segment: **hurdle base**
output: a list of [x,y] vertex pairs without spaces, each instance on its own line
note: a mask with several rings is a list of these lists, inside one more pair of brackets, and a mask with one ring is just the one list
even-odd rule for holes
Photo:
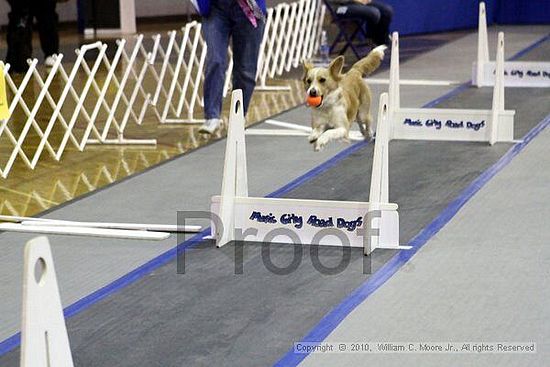
[[[361,202],[322,200],[246,197],[234,196],[233,201],[231,223],[223,225],[223,231],[229,232],[218,234],[215,220],[211,221],[212,236],[217,242],[217,247],[221,247],[235,240],[257,242],[267,242],[307,245],[365,248],[364,237],[359,231],[362,227],[366,232],[365,216],[371,205],[367,202]],[[383,248],[401,249],[399,245],[399,217],[397,212],[398,206],[394,203],[378,203],[381,215],[374,227],[379,230],[379,235],[373,236],[372,249]],[[212,196],[211,211],[215,217],[220,215],[221,196]],[[245,233],[250,228],[255,233],[241,238],[236,233]],[[326,229],[335,231],[319,237],[320,232]],[[299,219],[299,226],[289,218]],[[273,231],[282,231],[272,238]],[[358,226],[350,229],[348,225]],[[262,216],[269,212],[269,216]],[[336,237],[335,232],[340,234]]]
[[[513,61],[506,61],[504,64],[504,87],[537,88],[546,88],[550,87],[550,79],[540,76],[550,72],[550,62]],[[495,61],[481,62],[478,67],[478,62],[473,62],[472,67],[472,85],[478,87],[493,87],[495,84],[495,78],[494,74],[496,67]]]

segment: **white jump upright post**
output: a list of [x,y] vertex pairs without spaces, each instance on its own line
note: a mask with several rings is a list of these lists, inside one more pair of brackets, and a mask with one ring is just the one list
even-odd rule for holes
[[455,109],[433,108],[402,108],[400,104],[399,83],[399,54],[398,33],[393,34],[390,72],[389,101],[389,119],[391,126],[390,139],[422,140],[457,141],[472,141],[487,142],[491,144],[498,142],[516,142],[513,137],[514,131],[514,119],[515,111],[504,109],[504,43],[503,34],[499,35],[499,41],[497,47],[497,76],[493,91],[493,103],[491,109]]
[[[550,87],[550,62],[512,61],[504,62],[504,85],[507,87]],[[491,86],[495,84],[496,67],[495,62],[490,61],[488,46],[487,15],[485,2],[480,2],[479,7],[478,32],[478,43],[477,60],[473,63],[472,72],[472,84],[478,87],[487,86]]]
[[477,57],[477,61],[473,67],[474,71],[473,78],[473,84],[479,87],[482,84],[478,84],[483,80],[483,69],[485,64],[489,63],[489,56],[488,35],[487,30],[486,9],[484,1],[479,3],[478,34]]
[[26,243],[24,258],[23,294],[22,311],[21,344],[21,351],[20,366],[25,367],[46,367],[50,366],[63,367],[72,367],[73,363],[69,341],[67,333],[54,265],[48,240],[46,237],[38,237]]
[[[489,141],[491,145],[495,144],[498,140],[499,126],[498,121],[500,120],[500,116],[504,114],[505,110],[504,66],[504,34],[500,31],[498,34],[498,41],[496,57],[496,65],[495,86],[493,91],[492,110],[490,129],[490,136]],[[511,131],[513,137],[513,130],[512,132]]]
[[389,140],[390,132],[388,104],[388,93],[383,93],[380,98],[377,122],[376,138],[375,142],[369,199],[368,211],[365,218],[366,228],[366,232],[364,238],[364,251],[365,255],[369,255],[375,248],[396,249],[410,249],[410,246],[399,246],[399,217],[397,208],[382,210],[382,206],[393,205],[389,203]]
[[[221,196],[212,197],[211,212],[219,217],[222,225],[212,219],[212,233],[219,248],[234,240],[262,242],[275,242],[299,245],[305,244],[339,246],[363,247],[367,255],[376,248],[406,249],[399,245],[399,222],[396,204],[387,202],[388,184],[387,133],[381,135],[380,141],[375,143],[383,147],[376,148],[375,169],[371,186],[372,203],[366,202],[356,202],[249,197],[247,186],[246,157],[244,122],[242,107],[242,92],[236,89],[232,96],[231,109]],[[384,98],[384,107],[381,116],[385,120],[379,123],[387,127],[387,102]],[[366,234],[371,237],[365,239]]]
[[245,137],[245,124],[242,89],[233,91],[231,101],[224,168],[219,212],[219,216],[223,224],[223,228],[215,227],[218,247],[228,242],[235,240],[235,220],[234,216],[235,200],[236,197],[248,197],[247,169]]

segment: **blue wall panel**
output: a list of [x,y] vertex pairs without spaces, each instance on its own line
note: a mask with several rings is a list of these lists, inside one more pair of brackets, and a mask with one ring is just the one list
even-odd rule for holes
[[[477,27],[478,21],[478,0],[381,0],[393,7],[395,14],[391,29],[404,34],[426,33],[471,28]],[[487,18],[488,24],[496,23],[503,24],[550,24],[550,0],[486,0]]]
[[550,24],[550,0],[531,0],[527,1],[511,0],[506,1],[504,0],[500,0],[498,5],[496,21],[501,24]]

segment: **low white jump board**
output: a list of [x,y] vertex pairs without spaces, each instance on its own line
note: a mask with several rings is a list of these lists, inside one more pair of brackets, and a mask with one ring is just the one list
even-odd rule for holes
[[[491,132],[489,127],[492,119],[492,110],[452,109],[408,108],[401,108],[394,113],[392,124],[393,130],[392,139],[415,140],[465,141],[489,141]],[[513,131],[515,111],[506,110],[498,114],[497,141],[513,142]]]
[[[550,62],[533,62],[511,61],[504,62],[504,83],[505,87],[550,87]],[[493,86],[495,82],[495,62],[486,62],[482,63],[481,80],[477,80],[477,63],[474,62],[472,75],[473,84],[479,86]]]
[[[364,247],[363,239],[366,234],[364,219],[369,207],[368,202],[329,201],[249,197],[235,197],[234,220],[234,228],[242,229],[242,233],[249,229],[257,230],[256,234],[247,236],[241,240],[250,241],[300,244],[310,244],[336,246],[348,245],[352,247]],[[397,211],[397,204],[389,203],[380,204],[381,219],[373,219],[373,228],[380,228],[377,248],[399,248],[399,219]],[[331,235],[321,237],[319,241],[314,240],[315,236],[324,229],[336,229],[341,234],[341,238]],[[219,215],[220,196],[212,196],[211,213]],[[270,237],[275,229],[294,233],[294,239],[287,235],[282,235]],[[214,220],[212,222],[212,233],[216,233]],[[236,234],[235,239],[240,239]]]

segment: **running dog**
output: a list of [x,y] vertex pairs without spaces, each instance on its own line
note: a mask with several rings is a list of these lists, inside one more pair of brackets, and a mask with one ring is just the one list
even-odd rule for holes
[[372,73],[379,67],[384,57],[384,52],[387,47],[383,45],[375,48],[364,58],[355,63],[347,73],[342,73],[344,62],[343,56],[339,56],[331,62],[327,68],[321,67],[315,67],[309,63],[304,63],[304,76],[303,80],[309,104],[312,109],[312,131],[308,141],[313,144],[315,151],[322,150],[331,140],[348,140],[348,134],[353,122],[357,121],[361,132],[366,140],[371,138],[371,124],[372,118],[370,114],[371,100],[371,91],[362,77]]

